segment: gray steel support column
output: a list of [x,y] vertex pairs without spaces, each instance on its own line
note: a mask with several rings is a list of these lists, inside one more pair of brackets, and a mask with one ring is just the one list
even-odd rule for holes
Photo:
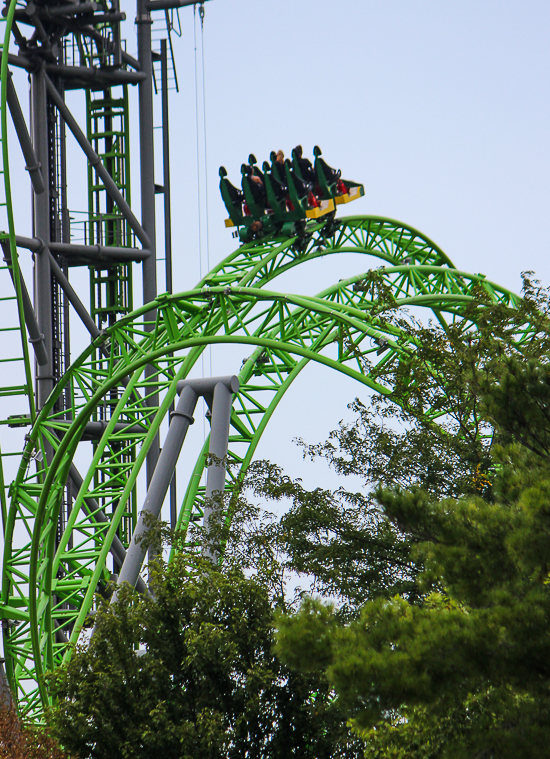
[[7,87],[7,101],[16,133],[26,162],[26,169],[29,173],[35,194],[40,194],[44,191],[45,187],[40,164],[35,154],[27,127],[13,82],[11,72],[8,72]]
[[[53,388],[54,381],[52,359],[52,295],[50,261],[48,257],[36,255],[34,269],[34,296],[35,310],[40,331],[44,336],[44,346],[47,358],[46,364],[38,365],[36,374],[37,384],[37,408],[41,409]],[[33,145],[35,155],[43,170],[43,176],[48,177],[48,151],[47,102],[45,76],[42,69],[31,75],[31,110]],[[45,190],[37,195],[33,190],[33,234],[48,245],[50,239],[49,198],[49,189],[46,182]]]
[[[239,391],[239,379],[234,375],[222,377],[191,380],[185,380],[178,383],[178,392],[190,383],[197,393],[204,397],[211,411],[211,427],[209,447],[209,454],[213,459],[207,469],[207,480],[205,498],[204,520],[203,524],[207,529],[210,525],[211,516],[222,506],[222,496],[225,486],[226,467],[225,462],[228,450],[228,445],[232,400],[232,396]],[[213,561],[216,561],[216,553],[207,548],[204,554]]]
[[147,75],[139,84],[139,123],[140,147],[141,216],[142,225],[150,241],[151,257],[144,262],[142,271],[143,277],[143,303],[152,302],[157,296],[156,241],[154,160],[153,99],[151,32],[152,21],[150,13],[147,9],[145,0],[137,0],[137,13],[136,17],[137,33],[138,59],[141,71]]
[[193,420],[193,413],[199,396],[192,386],[188,385],[182,391],[172,418],[165,441],[150,483],[141,513],[123,564],[119,573],[118,584],[127,583],[135,587],[145,556],[146,548],[143,544],[143,540],[150,526],[146,524],[147,520],[158,517],[172,477],[188,429]]
[[[139,105],[141,214],[142,225],[150,241],[151,256],[144,261],[142,266],[143,298],[144,304],[153,301],[157,295],[155,190],[154,167],[153,81],[152,76],[153,70],[151,40],[152,19],[144,0],[137,0],[136,16],[138,59],[141,71],[147,75],[138,85]],[[149,449],[146,460],[146,474],[149,485],[156,467],[159,455],[159,440],[158,435]],[[147,399],[148,406],[158,406],[158,397],[154,392]],[[145,370],[146,376],[151,376],[154,372],[153,367],[147,366]],[[154,311],[147,315],[149,320],[154,320]],[[151,324],[145,328],[154,329]]]
[[208,467],[205,497],[206,501],[204,512],[204,527],[209,527],[211,516],[223,506],[222,497],[225,486],[226,465],[225,460],[228,450],[228,444],[232,399],[232,393],[238,391],[239,384],[237,379],[236,386],[230,387],[221,382],[217,383],[214,389],[211,411],[211,426],[209,448],[209,455],[212,459]]
[[168,66],[167,39],[161,39],[161,80],[162,114],[163,160],[163,184],[164,218],[165,256],[165,269],[166,291],[172,294],[172,246],[170,168],[169,137],[169,113],[168,90]]
[[[168,86],[168,62],[167,39],[161,39],[161,84],[162,118],[163,168],[163,188],[164,222],[165,285],[168,293],[173,293],[172,270],[172,245],[170,167],[169,136],[169,109]],[[176,477],[175,471],[170,486],[170,522],[172,530],[176,528],[177,518],[177,500]]]

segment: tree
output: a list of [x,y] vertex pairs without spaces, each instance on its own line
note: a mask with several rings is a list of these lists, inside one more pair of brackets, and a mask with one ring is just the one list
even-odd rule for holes
[[177,759],[311,757],[362,757],[362,742],[351,734],[324,675],[318,673],[302,675],[286,668],[273,656],[273,619],[272,600],[264,582],[246,576],[232,563],[222,571],[196,556],[182,551],[168,567],[159,565],[154,576],[154,596],[140,596],[125,586],[116,603],[100,612],[96,631],[88,647],[77,650],[68,665],[56,672],[50,684],[56,703],[49,716],[51,729],[65,747],[82,759],[92,758]]
[[64,759],[65,755],[54,740],[48,734],[46,730],[42,728],[22,726],[14,709],[10,702],[5,699],[0,699],[0,759]]
[[[293,482],[276,466],[262,461],[252,466],[247,482],[254,496],[277,501],[288,499],[291,505],[283,517],[262,528],[286,569],[310,580],[310,592],[335,599],[339,616],[351,618],[367,600],[398,595],[416,604],[425,596],[417,581],[423,567],[421,556],[413,551],[417,537],[404,533],[382,513],[374,494],[377,486],[421,489],[436,499],[476,495],[491,502],[494,461],[490,452],[503,434],[480,409],[481,389],[494,372],[493,365],[506,356],[520,355],[523,360],[535,360],[549,352],[549,293],[524,274],[524,296],[514,309],[488,301],[486,292],[478,287],[477,298],[463,312],[464,318],[446,326],[419,323],[396,308],[391,294],[381,289],[374,310],[379,321],[399,325],[405,343],[416,346],[407,359],[387,361],[376,377],[394,390],[389,394],[350,403],[357,416],[352,424],[341,424],[323,444],[303,445],[304,456],[325,459],[339,475],[359,475],[365,483],[361,492],[350,492],[343,486],[332,492],[320,489],[307,491],[299,480]],[[373,285],[380,284],[376,272],[370,272]]]
[[546,755],[550,734],[550,634],[550,450],[550,369],[548,362],[505,357],[491,363],[475,390],[482,404],[480,412],[494,427],[501,442],[490,447],[492,485],[489,494],[436,500],[427,488],[380,488],[375,495],[385,517],[414,544],[413,554],[423,567],[418,580],[424,594],[422,603],[412,604],[402,597],[379,598],[366,602],[356,620],[342,625],[331,607],[309,599],[296,616],[279,617],[278,651],[287,663],[304,671],[324,671],[374,756],[395,757],[413,755],[421,757],[537,757]]

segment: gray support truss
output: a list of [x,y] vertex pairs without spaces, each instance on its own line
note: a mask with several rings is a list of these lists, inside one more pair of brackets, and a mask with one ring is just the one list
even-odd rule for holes
[[[177,390],[180,396],[171,420],[167,435],[150,482],[142,510],[118,578],[118,584],[127,583],[135,587],[144,560],[147,548],[145,544],[146,535],[151,526],[151,520],[158,518],[172,478],[189,427],[193,420],[193,414],[199,397],[203,396],[212,411],[212,423],[209,453],[214,460],[208,468],[207,483],[207,492],[212,496],[223,491],[225,480],[225,459],[227,455],[232,396],[239,388],[238,377],[232,376],[187,380],[178,383]],[[213,509],[207,515],[205,510],[205,522],[210,519]]]
[[[207,475],[203,524],[209,534],[212,524],[212,520],[223,508],[223,494],[225,486],[226,466],[232,402],[232,396],[239,391],[239,380],[235,375],[222,377],[198,380],[184,380],[178,384],[178,390],[183,389],[187,382],[191,382],[198,392],[203,395],[211,411],[211,426],[209,446],[209,463],[207,469]],[[206,545],[204,553],[213,563],[217,561],[217,553]]]
[[129,205],[122,195],[106,168],[81,129],[47,74],[42,73],[49,96],[57,108],[63,119],[104,184],[106,190],[140,241],[147,249],[151,250],[151,240],[133,213]]

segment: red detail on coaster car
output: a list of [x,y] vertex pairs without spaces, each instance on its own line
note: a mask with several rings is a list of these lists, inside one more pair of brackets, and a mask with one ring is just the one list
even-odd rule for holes
[[314,192],[310,192],[308,195],[308,203],[311,208],[316,208],[320,206],[319,202],[313,193]]
[[344,183],[341,179],[339,179],[336,186],[338,195],[339,194],[346,194],[348,193],[348,189]]

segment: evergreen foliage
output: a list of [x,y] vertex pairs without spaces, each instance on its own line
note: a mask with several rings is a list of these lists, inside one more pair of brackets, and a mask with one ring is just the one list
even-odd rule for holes
[[[306,600],[297,615],[279,615],[277,649],[286,663],[303,671],[324,671],[367,748],[367,757],[437,757],[502,759],[547,756],[550,737],[550,635],[550,382],[546,295],[530,291],[523,309],[539,308],[540,332],[520,351],[506,337],[511,318],[507,315],[485,335],[464,335],[453,354],[445,348],[446,338],[440,335],[441,356],[428,357],[446,375],[449,415],[438,430],[424,417],[414,396],[404,412],[413,416],[412,432],[390,433],[384,442],[387,462],[396,466],[378,479],[382,483],[371,496],[379,508],[379,519],[401,537],[416,568],[417,595],[373,593],[352,618],[342,620],[337,608],[319,598]],[[357,406],[361,416],[355,427],[342,427],[327,444],[307,451],[328,457],[340,470],[367,471],[376,458],[377,440],[361,445],[360,429],[371,429],[369,411]],[[426,469],[400,467],[400,440],[407,460],[407,442],[422,448]],[[435,401],[442,389],[426,375],[425,394],[418,385],[415,394]],[[446,459],[454,454],[459,463],[453,480],[453,466],[445,476]],[[454,361],[456,382],[449,382]],[[320,541],[310,555],[320,551]]]

